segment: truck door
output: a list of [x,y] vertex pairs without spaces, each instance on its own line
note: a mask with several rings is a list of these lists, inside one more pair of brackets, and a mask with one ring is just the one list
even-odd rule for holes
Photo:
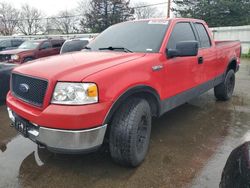
[[[197,56],[193,57],[180,57],[170,58],[166,57],[164,68],[165,73],[164,74],[165,98],[168,98],[184,92],[196,86],[201,83],[200,74],[200,67],[198,64]],[[175,49],[178,42],[187,41],[195,41],[197,40],[190,22],[177,22],[172,31],[169,39],[167,45],[167,49]]]
[[193,24],[199,39],[199,50],[198,59],[200,66],[204,67],[203,68],[203,72],[201,75],[201,81],[202,83],[209,82],[207,81],[214,79],[217,75],[216,58],[216,53],[215,48],[212,47],[212,43],[209,35],[205,26],[201,23],[195,23]]
[[52,46],[50,41],[46,41],[42,43],[39,48],[37,54],[37,58],[39,58],[46,57],[51,55],[51,50]]
[[52,43],[51,55],[56,55],[60,53],[60,50],[63,44],[63,41],[61,40],[53,40],[51,41]]

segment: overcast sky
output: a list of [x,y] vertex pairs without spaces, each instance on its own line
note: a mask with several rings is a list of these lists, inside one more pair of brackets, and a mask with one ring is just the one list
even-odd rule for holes
[[[0,0],[0,2],[8,2],[10,3],[17,8],[20,8],[22,4],[24,4],[26,3],[43,11],[46,15],[51,16],[55,15],[60,11],[68,9],[69,10],[73,9],[76,7],[77,7],[79,0]],[[167,3],[167,0],[131,0],[131,5],[138,2],[145,2],[149,4],[161,3],[166,1]],[[167,4],[165,5],[155,6],[160,9],[158,10],[164,12],[164,16],[168,15],[167,14]]]

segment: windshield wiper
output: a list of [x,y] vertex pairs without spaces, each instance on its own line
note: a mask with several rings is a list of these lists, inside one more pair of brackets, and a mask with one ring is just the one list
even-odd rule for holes
[[110,47],[103,48],[99,48],[99,50],[113,50],[111,51],[117,50],[121,50],[125,52],[133,53],[134,52],[124,47],[114,47],[110,46]]

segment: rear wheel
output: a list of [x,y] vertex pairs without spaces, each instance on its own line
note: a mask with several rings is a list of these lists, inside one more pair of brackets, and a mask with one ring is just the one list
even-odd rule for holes
[[114,117],[111,124],[110,131],[109,145],[111,156],[115,162],[124,165],[134,167],[138,166],[144,160],[148,150],[151,130],[151,112],[150,107],[147,101],[143,99],[137,98],[132,98],[125,103],[119,108]]
[[230,99],[232,96],[234,91],[235,85],[235,74],[234,69],[233,71],[232,69],[228,71],[225,79],[224,82],[223,82],[214,88],[214,93],[216,98],[219,100],[225,101]]

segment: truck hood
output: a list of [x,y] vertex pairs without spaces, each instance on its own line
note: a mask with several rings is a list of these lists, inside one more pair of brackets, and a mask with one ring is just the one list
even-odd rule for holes
[[27,49],[12,49],[14,50],[9,50],[1,51],[0,54],[4,54],[13,55],[18,54],[22,52],[26,52],[31,50]]
[[65,54],[33,61],[20,66],[14,69],[14,72],[18,72],[22,74],[29,75],[46,79],[52,81],[73,81],[77,82],[81,81],[85,78],[90,75],[111,67],[127,62],[134,60],[141,57],[146,55],[143,53],[104,52],[77,52],[75,53]]

